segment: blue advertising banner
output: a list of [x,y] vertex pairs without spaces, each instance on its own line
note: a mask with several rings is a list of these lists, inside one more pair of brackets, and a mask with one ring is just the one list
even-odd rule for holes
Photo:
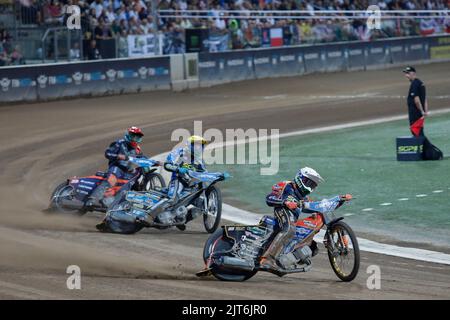
[[324,72],[326,69],[325,60],[326,62],[326,57],[323,46],[306,46],[299,49],[302,51],[304,62],[305,69],[305,73]]
[[366,53],[365,53],[367,45],[363,43],[350,43],[346,46],[347,48],[347,54],[346,52],[347,60],[347,68],[350,70],[364,70],[366,65],[365,60]]
[[21,66],[17,67],[4,67],[0,68],[0,103],[5,102],[26,101],[35,101],[37,98],[37,92],[36,88],[37,84],[38,73],[36,68],[25,66]]
[[277,59],[277,55],[273,54],[273,50],[262,50],[258,51],[254,51],[253,60],[255,73],[255,77],[258,79],[270,77],[275,70],[276,72]]
[[325,66],[326,71],[329,72],[342,71],[347,69],[347,61],[345,53],[346,53],[345,46],[341,44],[337,44],[335,45],[328,45],[324,47],[325,57],[326,61]]
[[406,51],[406,48],[404,44],[399,42],[394,42],[390,43],[389,47],[391,55],[392,63],[400,63],[404,61],[405,61],[406,54],[405,49]]
[[379,41],[369,42],[366,51],[366,67],[377,66],[385,65],[386,64],[391,63],[390,55],[389,54],[388,45],[384,42]]
[[414,41],[407,40],[405,44],[405,61],[414,61],[425,60],[429,59],[428,44],[428,43],[418,40],[412,40]]
[[170,74],[169,57],[157,57],[153,58],[104,60],[102,61],[53,64],[0,69],[0,82],[2,86],[2,93],[0,102],[27,101],[40,101],[71,97],[116,94],[127,92],[136,92],[170,88]]
[[225,83],[235,81],[239,81],[251,79],[254,79],[253,62],[253,51],[229,51],[231,52],[205,53],[199,53],[199,73],[200,85],[207,86],[219,83]]
[[305,73],[305,68],[304,64],[303,53],[297,48],[284,48],[275,51],[278,55],[278,64],[277,68],[279,75],[284,74],[288,76],[300,75]]
[[255,75],[257,79],[271,77],[291,76],[303,74],[304,72],[303,56],[297,48],[280,48],[282,49],[265,50],[255,51],[254,54]]

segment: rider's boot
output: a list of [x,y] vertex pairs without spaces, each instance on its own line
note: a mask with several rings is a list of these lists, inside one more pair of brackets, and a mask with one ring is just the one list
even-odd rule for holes
[[280,267],[277,262],[276,258],[271,255],[267,255],[263,257],[262,257],[260,261],[260,268],[266,270],[277,269],[281,268]]
[[312,257],[316,256],[319,252],[319,249],[316,241],[312,240],[312,243],[310,244],[310,248],[312,252]]
[[283,269],[283,267],[277,259],[284,247],[284,241],[282,241],[285,235],[281,232],[279,232],[261,258],[260,263],[260,268],[264,270],[274,270],[279,271]]
[[278,262],[277,255],[272,254],[278,250],[276,250],[277,245],[273,245],[274,248],[269,248],[265,254],[261,257],[260,262],[260,268],[264,270],[275,270],[279,271],[283,269],[282,265]]
[[96,225],[96,229],[100,231],[101,232],[108,232],[109,230],[108,226],[106,222],[106,219],[104,219],[101,223]]
[[94,205],[99,204],[103,205],[103,201],[105,190],[111,187],[109,182],[107,180],[103,180],[100,185],[98,185],[96,189],[91,194],[86,202],[85,206],[91,209]]
[[202,210],[200,208],[194,207],[189,209],[187,214],[186,217],[186,223],[193,220],[202,213]]

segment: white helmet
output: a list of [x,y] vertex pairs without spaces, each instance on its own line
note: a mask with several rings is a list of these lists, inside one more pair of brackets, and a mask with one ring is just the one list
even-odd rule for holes
[[302,194],[304,196],[312,192],[317,187],[319,183],[324,181],[324,180],[320,175],[320,174],[313,169],[308,167],[304,167],[299,170],[294,179],[294,181]]

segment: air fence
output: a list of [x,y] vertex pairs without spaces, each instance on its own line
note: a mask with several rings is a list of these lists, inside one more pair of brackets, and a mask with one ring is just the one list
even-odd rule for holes
[[216,85],[230,82],[274,77],[297,76],[311,73],[382,68],[399,64],[415,63],[431,61],[450,61],[450,36],[436,36],[382,40],[367,42],[350,42],[329,44],[247,50],[210,53],[194,53],[143,58],[129,58],[94,61],[45,64],[40,65],[5,67],[0,68],[0,103],[43,101],[88,96],[97,96],[171,89],[178,90]]

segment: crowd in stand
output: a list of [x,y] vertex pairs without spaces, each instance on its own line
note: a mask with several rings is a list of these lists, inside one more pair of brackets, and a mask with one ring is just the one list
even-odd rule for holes
[[12,43],[12,38],[6,29],[0,27],[0,66],[15,65],[24,64],[24,60],[19,46]]
[[[350,19],[351,13],[338,14],[349,19],[327,19],[315,18],[317,10],[366,10],[369,5],[378,5],[381,10],[444,10],[450,8],[450,0],[156,0],[157,9],[166,11],[160,14],[156,22],[152,14],[152,0],[15,0],[21,3],[21,19],[23,24],[52,25],[61,25],[65,23],[68,16],[66,8],[71,5],[78,5],[81,10],[81,25],[85,39],[89,40],[89,46],[94,45],[104,39],[118,39],[119,52],[126,51],[126,36],[152,34],[156,29],[170,40],[169,54],[181,51],[184,41],[184,30],[191,28],[208,28],[211,35],[228,35],[228,49],[237,49],[261,46],[262,28],[279,27],[283,28],[284,45],[304,43],[355,40],[366,40],[386,37],[415,35],[420,34],[420,21],[412,19],[383,20],[382,30],[368,33],[364,19]],[[254,10],[305,10],[310,19],[276,18],[281,14],[266,18],[250,12]],[[207,10],[208,17],[186,17],[186,10]],[[442,16],[436,28],[445,28],[445,23],[450,30],[449,21],[442,23]],[[222,10],[243,10],[239,13],[226,12]],[[250,17],[247,19],[235,18],[237,14]],[[433,24],[435,16],[430,16],[430,20],[428,24]]]

